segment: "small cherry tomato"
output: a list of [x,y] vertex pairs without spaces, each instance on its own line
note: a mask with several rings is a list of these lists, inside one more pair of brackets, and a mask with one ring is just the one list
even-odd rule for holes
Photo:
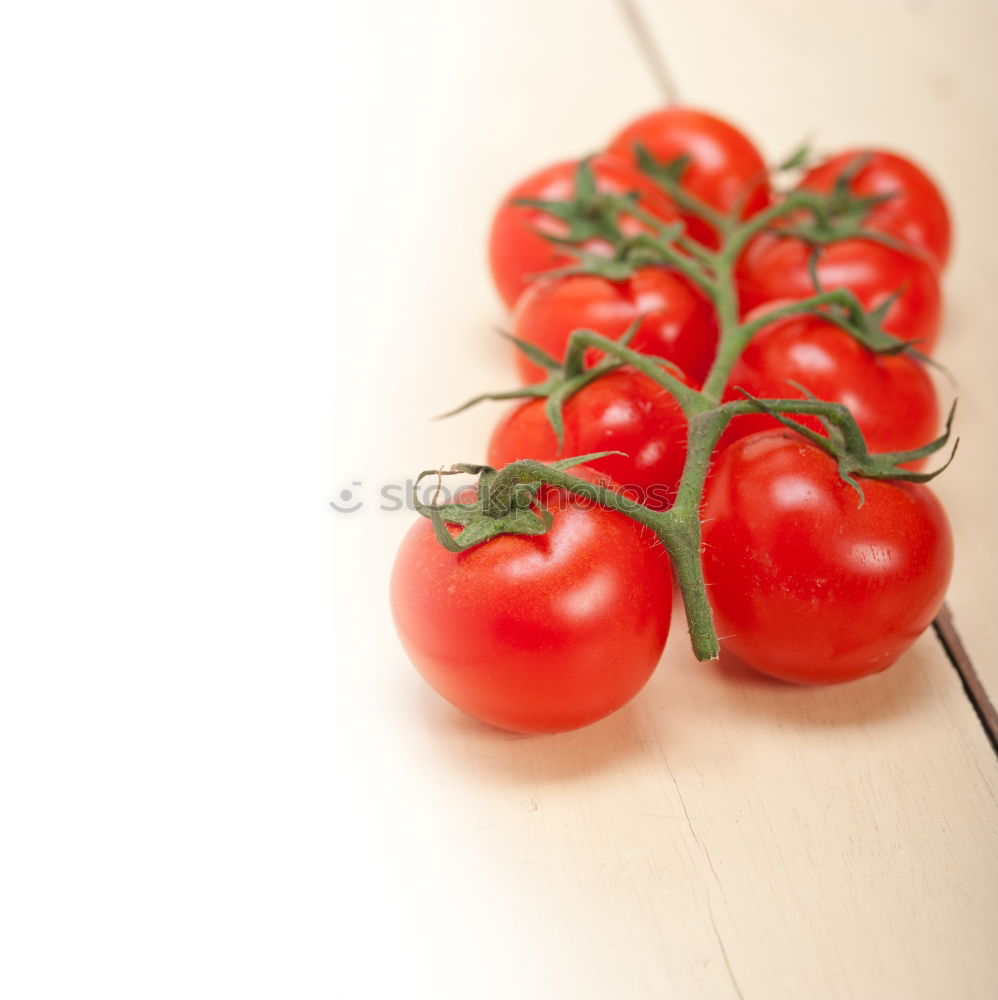
[[[807,398],[791,382],[799,384],[819,399],[842,403],[852,412],[871,452],[905,451],[921,447],[936,437],[940,418],[936,392],[923,364],[908,354],[877,354],[835,325],[813,314],[781,320],[762,329],[754,337],[733,368],[726,399],[743,398],[737,386],[759,398]],[[721,441],[727,443],[756,431],[780,426],[776,419],[761,413],[734,418]],[[796,414],[793,418],[814,430],[823,432],[817,417]],[[747,318],[754,318],[785,303],[776,302],[759,307]]]
[[543,536],[502,535],[460,554],[449,552],[436,540],[430,521],[421,518],[405,536],[395,563],[391,584],[391,601],[397,632],[412,662],[437,692],[470,715],[495,726],[519,732],[546,733],[574,729],[599,720],[624,705],[643,687],[660,659],[669,630],[672,596],[668,558],[652,534],[621,514],[574,498],[560,490],[543,486],[537,500],[553,513],[553,525]]
[[[897,297],[889,308],[883,324],[885,330],[904,340],[915,342],[922,352],[928,354],[934,347],[938,336],[941,312],[940,289],[934,266],[925,259],[860,237],[823,244],[817,248],[816,272],[820,289],[827,291],[843,288],[853,291],[864,308],[871,311],[897,293]],[[762,304],[780,299],[798,300],[812,296],[817,291],[810,269],[813,249],[800,238],[764,233],[751,242],[739,262],[737,276],[742,311],[746,312]]]
[[[713,307],[704,295],[681,276],[664,268],[641,268],[626,281],[612,282],[596,275],[571,275],[541,280],[530,286],[517,302],[513,319],[513,333],[519,338],[537,346],[558,360],[563,360],[571,332],[583,327],[618,340],[640,315],[641,323],[629,344],[635,351],[668,359],[680,367],[697,385],[704,379],[716,352],[717,328]],[[516,363],[524,383],[542,382],[548,374],[517,350]],[[603,355],[597,350],[587,352],[587,367],[596,363]]]
[[[515,200],[524,198],[564,202],[575,196],[577,160],[556,164],[532,175],[514,187],[503,199],[493,219],[489,240],[490,265],[495,284],[506,305],[511,308],[527,285],[545,271],[573,264],[576,260],[543,235],[560,236],[566,232],[565,223],[537,208],[514,204]],[[637,193],[639,206],[664,222],[676,221],[678,216],[669,198],[643,174],[626,161],[602,153],[588,161],[598,192],[610,194]],[[646,224],[627,216],[619,218],[620,229],[626,236],[649,230]],[[594,239],[583,245],[589,252],[609,255],[611,249],[604,243]]]
[[[690,161],[681,178],[682,187],[711,207],[725,214],[737,212],[745,219],[769,204],[768,172],[763,158],[749,139],[731,124],[711,114],[689,108],[669,107],[646,115],[631,123],[611,141],[609,152],[636,161],[635,144],[642,145],[658,162],[668,162],[685,155]],[[717,236],[709,225],[693,216],[685,216],[690,236],[709,246],[717,247]]]
[[943,600],[952,567],[952,537],[943,509],[931,491],[923,485],[860,479],[865,499],[860,507],[856,491],[839,477],[836,460],[789,429],[752,434],[722,451],[705,492],[703,507],[703,570],[722,648],[758,671],[783,680],[807,684],[826,684],[852,680],[887,669],[931,623]]
[[834,156],[810,170],[799,183],[798,187],[823,192],[830,192],[843,173],[855,167],[858,159],[862,158],[863,165],[856,171],[849,183],[849,191],[860,197],[888,195],[893,197],[871,208],[864,221],[864,228],[888,234],[930,255],[940,269],[946,265],[951,248],[951,223],[946,203],[939,189],[923,170],[907,159],[896,154],[879,150],[852,150]]
[[686,456],[687,420],[675,399],[648,377],[634,370],[622,369],[595,379],[570,397],[563,406],[564,446],[560,449],[545,412],[545,399],[533,399],[516,405],[496,424],[488,448],[488,463],[498,469],[520,458],[552,461],[568,456],[615,450],[625,454],[611,455],[588,463],[594,469],[609,476],[625,489],[626,494],[659,511],[668,508],[674,499]]

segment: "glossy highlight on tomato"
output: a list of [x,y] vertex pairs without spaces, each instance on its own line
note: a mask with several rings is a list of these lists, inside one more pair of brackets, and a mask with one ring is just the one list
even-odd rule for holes
[[[609,152],[636,162],[635,145],[642,145],[657,162],[667,163],[681,156],[688,156],[690,161],[681,179],[682,186],[706,204],[724,214],[739,211],[741,217],[746,218],[766,207],[770,199],[768,173],[764,159],[750,140],[733,125],[714,115],[690,108],[668,107],[643,116],[626,126],[610,143]],[[684,214],[691,237],[715,248],[718,242],[717,235],[710,226],[698,218]]]
[[590,466],[628,488],[627,494],[653,509],[664,510],[673,502],[686,457],[687,421],[677,401],[647,376],[625,368],[600,377],[573,394],[563,405],[564,445],[560,448],[545,411],[546,399],[534,399],[515,405],[498,423],[490,439],[487,462],[497,469],[519,459],[554,461],[563,457],[609,451],[623,452],[589,462]]
[[952,535],[941,505],[927,486],[896,481],[860,480],[866,498],[861,506],[856,491],[839,477],[836,460],[792,431],[782,430],[752,434],[722,451],[703,500],[703,567],[721,647],[758,671],[783,680],[806,684],[827,684],[853,680],[889,668],[931,623],[943,600],[952,568]]
[[[492,275],[497,289],[505,304],[511,308],[525,288],[543,272],[573,264],[576,260],[544,235],[564,236],[565,226],[562,221],[537,208],[514,204],[517,199],[528,198],[549,201],[565,201],[575,196],[578,161],[565,161],[541,170],[519,183],[504,196],[493,218],[489,239],[489,258]],[[600,154],[587,160],[598,191],[610,194],[637,194],[640,207],[664,222],[674,222],[678,217],[670,199],[644,175],[625,160],[606,154]],[[645,223],[624,215],[619,222],[621,230],[626,236],[649,230]],[[588,252],[609,255],[609,247],[594,239],[583,246]]]
[[863,222],[864,228],[890,235],[929,255],[940,269],[946,267],[950,254],[952,237],[950,215],[945,201],[937,186],[924,170],[905,157],[882,150],[851,150],[832,157],[808,171],[799,183],[798,188],[829,193],[845,172],[854,171],[848,185],[850,192],[859,197],[891,195],[890,198],[871,208]]
[[[613,339],[620,339],[640,316],[640,325],[628,345],[640,353],[668,359],[681,368],[695,385],[701,383],[715,357],[718,325],[711,304],[701,292],[676,272],[657,267],[641,268],[625,281],[613,282],[597,275],[572,275],[539,280],[528,288],[517,303],[513,319],[513,335],[538,347],[558,360],[563,360],[570,335],[577,329],[589,329]],[[525,384],[543,381],[548,374],[519,350],[515,351],[518,371]],[[586,354],[587,368],[598,362],[603,355],[595,349]]]
[[[819,316],[809,315],[782,320],[763,328],[753,338],[731,371],[726,399],[743,398],[740,388],[758,398],[807,398],[795,383],[817,398],[842,403],[851,411],[871,452],[905,451],[919,448],[936,438],[941,420],[936,392],[923,363],[908,354],[879,354],[869,349],[841,328]],[[756,431],[780,426],[776,418],[759,413],[734,418],[721,441],[727,443]],[[793,418],[813,430],[824,433],[820,421],[815,416],[799,415]],[[752,320],[785,303],[762,305],[747,318]],[[912,464],[915,468],[923,466],[925,461]]]
[[[399,637],[414,665],[439,694],[472,716],[497,727],[527,733],[561,732],[590,724],[620,708],[641,690],[659,661],[669,630],[672,594],[668,560],[654,536],[623,515],[570,497],[558,489],[543,487],[538,501],[553,512],[553,525],[545,535],[502,535],[460,554],[449,552],[435,539],[431,522],[421,517],[404,538],[391,577],[391,605]],[[583,468],[572,471],[595,479]]]

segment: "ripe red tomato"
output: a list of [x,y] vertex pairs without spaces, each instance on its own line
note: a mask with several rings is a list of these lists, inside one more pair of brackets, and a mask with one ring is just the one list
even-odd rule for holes
[[[708,205],[725,214],[741,209],[741,217],[746,218],[769,204],[768,172],[763,158],[749,139],[731,124],[710,114],[689,108],[669,107],[646,115],[629,124],[610,142],[609,151],[636,162],[635,143],[640,144],[659,162],[669,162],[685,154],[691,159],[682,177],[682,186]],[[717,237],[711,227],[698,219],[685,216],[690,234],[704,244],[717,247]]]
[[[804,394],[787,382],[797,382],[817,398],[844,404],[854,416],[872,452],[902,451],[918,448],[932,440],[938,432],[940,415],[935,389],[922,363],[908,355],[883,355],[869,350],[836,325],[812,315],[781,320],[758,331],[733,368],[726,397],[732,399],[742,398],[735,388],[740,386],[756,397],[806,398]],[[730,442],[753,432],[780,426],[777,420],[761,413],[735,418],[722,440]],[[795,416],[797,420],[816,431],[823,432],[817,417]],[[750,319],[782,304],[770,303],[750,313]]]
[[926,486],[861,479],[866,501],[859,507],[857,493],[839,477],[835,459],[789,429],[752,434],[722,451],[703,502],[704,571],[721,646],[753,668],[776,678],[806,684],[838,683],[881,671],[891,665],[929,625],[943,601],[952,566],[952,537],[942,506]]
[[[539,273],[572,264],[576,260],[540,234],[559,236],[566,232],[565,224],[553,216],[535,208],[512,204],[516,199],[527,198],[554,201],[570,200],[575,194],[577,160],[556,164],[532,175],[514,187],[503,199],[493,219],[489,241],[490,266],[496,287],[507,306],[512,307],[521,293]],[[626,161],[604,154],[590,158],[589,163],[598,191],[611,194],[637,193],[642,208],[665,222],[672,222],[679,218],[669,198],[643,174]],[[649,230],[643,223],[626,216],[618,221],[624,234],[630,235]],[[589,252],[609,254],[607,244],[591,240],[583,246]]]
[[563,406],[564,447],[560,449],[544,410],[545,399],[533,399],[516,405],[498,422],[489,442],[488,463],[498,469],[520,458],[553,461],[563,457],[615,450],[625,453],[592,461],[591,467],[607,475],[627,489],[627,493],[653,509],[665,510],[673,501],[686,457],[687,421],[675,399],[645,375],[632,370],[624,369],[597,378],[570,397]]
[[[515,305],[513,331],[517,337],[535,345],[559,360],[563,360],[570,334],[579,327],[592,330],[618,340],[640,315],[641,323],[629,345],[637,351],[672,360],[697,384],[702,382],[714,358],[717,340],[717,326],[714,311],[708,299],[685,279],[668,269],[642,268],[626,281],[612,282],[596,275],[572,275],[537,281],[527,289]],[[543,381],[548,374],[517,349],[516,362],[521,377],[526,384]],[[592,366],[604,355],[594,349],[587,354],[587,366]]]
[[860,197],[893,194],[892,198],[872,208],[864,221],[865,228],[891,235],[930,255],[940,268],[944,267],[949,257],[951,242],[951,223],[945,200],[936,185],[921,168],[899,155],[879,150],[852,150],[834,156],[810,170],[799,183],[798,187],[823,192],[830,191],[844,171],[855,164],[857,157],[867,157],[866,163],[855,174],[849,184],[850,191]]
[[[900,295],[889,308],[883,325],[885,330],[904,340],[917,342],[920,351],[930,354],[937,340],[941,313],[941,294],[934,266],[925,259],[864,239],[846,239],[822,245],[818,252],[817,273],[820,287],[827,291],[842,288],[851,289],[865,309],[872,310],[900,290]],[[737,277],[743,313],[777,299],[803,299],[816,293],[809,267],[812,250],[802,239],[765,233],[751,242],[739,262]]]
[[396,560],[391,583],[391,602],[397,631],[410,659],[435,690],[462,710],[491,725],[520,732],[558,732],[581,727],[605,717],[633,698],[648,680],[662,653],[669,629],[672,595],[668,558],[649,532],[619,513],[575,501],[562,491],[544,487],[538,501],[554,513],[553,525],[545,535],[502,535],[460,554],[449,552],[435,539],[431,523],[422,517],[406,534]]

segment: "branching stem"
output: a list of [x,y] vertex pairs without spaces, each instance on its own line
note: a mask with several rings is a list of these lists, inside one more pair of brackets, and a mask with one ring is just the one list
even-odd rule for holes
[[[563,398],[593,378],[626,363],[672,394],[688,420],[687,455],[676,498],[668,511],[653,511],[617,492],[572,475],[567,469],[599,455],[547,464],[531,460],[517,461],[500,470],[462,465],[460,471],[478,470],[481,475],[478,508],[459,505],[419,508],[433,519],[441,543],[459,550],[501,533],[546,531],[543,518],[532,512],[532,502],[542,482],[558,487],[623,514],[653,531],[669,554],[683,600],[694,653],[700,660],[716,658],[719,648],[702,571],[700,506],[712,455],[729,421],[742,414],[764,412],[797,431],[837,459],[841,477],[856,489],[862,503],[863,490],[852,475],[924,481],[934,475],[908,472],[899,463],[930,454],[944,446],[950,433],[913,452],[870,455],[856,421],[843,404],[811,399],[723,400],[734,365],[754,335],[770,323],[795,316],[821,314],[871,348],[891,349],[890,341],[863,310],[855,295],[847,290],[822,291],[806,299],[779,306],[747,322],[742,320],[735,275],[736,262],[751,240],[785,217],[810,213],[816,230],[830,225],[831,209],[827,195],[798,190],[747,220],[722,215],[687,193],[666,169],[653,174],[680,208],[712,225],[722,239],[720,249],[711,252],[641,208],[631,196],[605,196],[603,207],[642,221],[649,231],[618,239],[615,262],[624,267],[663,264],[680,272],[713,301],[719,329],[717,353],[701,389],[690,387],[667,361],[634,351],[627,344],[585,329],[571,334],[560,376],[552,359],[545,360],[553,379],[535,392],[524,390],[521,395],[553,394],[556,382]],[[598,372],[586,369],[586,351],[596,348],[609,358]],[[793,419],[793,415],[816,415],[828,434],[822,435]],[[453,539],[443,528],[443,520],[464,525],[464,531]]]

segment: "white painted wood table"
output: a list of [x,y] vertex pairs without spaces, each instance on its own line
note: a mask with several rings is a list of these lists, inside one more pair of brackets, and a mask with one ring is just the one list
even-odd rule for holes
[[[362,717],[382,755],[382,781],[362,793],[368,808],[346,894],[363,897],[396,958],[382,963],[367,920],[359,921],[343,952],[343,991],[443,996],[763,998],[988,997],[998,996],[998,812],[996,759],[957,674],[932,632],[886,675],[837,689],[801,690],[692,660],[678,619],[659,672],[635,703],[597,727],[565,736],[523,739],[493,731],[458,714],[422,684],[391,637],[383,609],[384,577],[408,516],[364,511],[334,524],[336,550],[349,566],[361,523],[384,544],[370,593],[344,578],[345,602],[367,627],[348,662],[366,665],[342,711]],[[508,3],[403,8],[359,31],[354,135],[381,190],[379,216],[395,233],[386,265],[370,270],[367,254],[341,295],[371,302],[358,310],[367,332],[355,362],[379,367],[383,412],[368,441],[341,440],[336,464],[386,481],[452,460],[479,461],[495,408],[430,425],[426,419],[480,390],[512,384],[511,364],[489,328],[504,319],[489,285],[483,250],[489,216],[503,188],[537,166],[599,147],[620,124],[661,101],[622,6],[610,2]],[[993,691],[995,526],[988,523],[998,411],[981,358],[998,361],[988,302],[994,269],[995,74],[989,52],[998,20],[987,6],[844,3],[812,14],[792,3],[646,3],[636,8],[688,101],[732,116],[775,158],[807,135],[829,149],[867,141],[909,151],[938,174],[956,209],[959,250],[947,281],[948,315],[941,353],[961,379],[961,457],[939,486],[955,523],[960,554],[950,605]],[[348,420],[357,390],[349,390],[339,412]],[[373,48],[384,54],[377,66],[364,66]],[[357,639],[356,616],[342,634]],[[381,891],[371,902],[372,871]]]

